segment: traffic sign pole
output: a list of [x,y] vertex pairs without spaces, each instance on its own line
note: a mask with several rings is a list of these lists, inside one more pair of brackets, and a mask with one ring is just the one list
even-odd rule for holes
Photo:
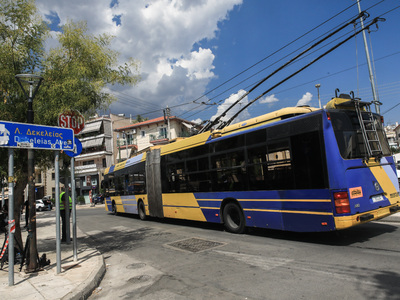
[[[74,172],[75,166],[75,161],[74,157],[80,154],[82,150],[82,146],[78,139],[74,139],[74,147],[73,151],[66,151],[66,154],[71,157],[71,187],[72,209],[73,248],[73,255],[74,261],[77,261],[77,239],[76,216],[76,192]],[[59,114],[58,121],[58,126],[65,128],[69,128],[73,130],[75,135],[83,130],[85,125],[84,117],[79,111],[72,109],[63,112]],[[69,210],[66,210],[66,223],[68,224],[67,229],[67,241],[69,244]]]
[[[14,183],[13,179],[14,173],[14,153],[13,149],[9,148],[8,153],[9,158],[8,165],[9,180],[8,181],[9,190],[8,203],[9,201],[8,208],[8,220],[14,220]],[[8,260],[9,269],[8,273],[9,277],[9,286],[14,286],[14,232],[10,223],[9,228],[9,236],[8,234],[9,239]]]
[[73,156],[71,159],[71,178],[72,206],[72,212],[73,242],[73,258],[75,262],[78,260],[77,253],[77,234],[76,213],[76,199],[75,180],[74,173],[75,163],[75,159]]
[[55,192],[56,220],[56,270],[57,274],[61,274],[61,247],[60,226],[60,200],[59,179],[59,151],[56,151],[55,154]]

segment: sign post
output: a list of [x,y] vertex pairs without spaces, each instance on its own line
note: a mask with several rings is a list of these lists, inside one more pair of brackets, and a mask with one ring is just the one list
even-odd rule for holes
[[[70,129],[32,124],[0,121],[0,147],[8,148],[9,154],[9,220],[14,220],[14,208],[13,191],[14,185],[13,181],[14,157],[12,148],[26,149],[31,150],[35,149],[56,150],[55,172],[56,170],[56,198],[59,198],[57,186],[59,180],[58,169],[58,154],[60,150],[66,151],[70,151],[74,149],[74,131]],[[14,233],[12,223],[9,229],[10,244],[9,249],[9,285],[14,285],[14,244]],[[61,272],[61,258],[59,226],[59,209],[58,211],[57,232],[56,236],[57,240],[56,244],[57,256],[57,273]],[[56,207],[59,206],[59,201],[56,201]]]
[[8,172],[9,176],[8,183],[9,188],[8,209],[8,217],[9,221],[11,220],[14,224],[14,231],[11,223],[8,227],[9,233],[9,249],[8,253],[9,273],[8,272],[9,278],[9,286],[15,285],[14,284],[14,240],[15,225],[14,214],[14,184],[13,180],[14,172],[14,149],[8,149],[9,163],[9,168]]
[[[76,192],[74,172],[75,164],[75,156],[80,154],[82,150],[82,146],[78,139],[72,152],[66,150],[66,154],[71,157],[71,183],[72,213],[73,235],[73,257],[74,261],[77,261],[77,236],[76,213]],[[69,128],[73,130],[75,135],[83,130],[85,125],[83,116],[78,110],[71,109],[59,114],[58,123],[59,127]],[[66,212],[67,236],[67,242],[69,242],[69,209],[66,209],[65,214]]]

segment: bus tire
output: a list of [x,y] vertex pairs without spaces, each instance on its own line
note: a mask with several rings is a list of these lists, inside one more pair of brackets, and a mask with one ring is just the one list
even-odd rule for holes
[[116,204],[115,203],[114,201],[112,204],[112,214],[116,216],[118,215],[117,208]]
[[140,219],[142,220],[146,220],[147,218],[145,210],[145,206],[143,202],[144,201],[140,201],[138,204],[138,214]]
[[245,218],[242,210],[241,207],[237,204],[233,202],[229,202],[224,206],[223,211],[223,220],[225,228],[228,232],[239,234],[244,232],[246,224],[245,223]]

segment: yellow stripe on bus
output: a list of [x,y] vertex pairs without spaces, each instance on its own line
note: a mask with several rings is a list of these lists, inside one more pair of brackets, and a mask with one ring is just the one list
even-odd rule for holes
[[[240,202],[316,202],[320,203],[321,202],[331,202],[331,200],[329,199],[237,199],[239,203]],[[198,199],[196,200],[201,201],[220,202],[223,200],[221,199]]]
[[387,197],[391,204],[393,204],[399,201],[400,199],[398,192],[396,188],[386,172],[382,166],[370,163],[368,163],[369,168],[384,192],[386,197]]
[[197,201],[192,193],[183,193],[181,194],[163,194],[163,207],[164,217],[183,219],[189,219],[199,221],[207,221]]
[[299,211],[281,210],[263,209],[244,209],[244,211],[249,211],[268,212],[284,213],[299,214],[303,214],[318,215],[322,215],[333,216],[333,213],[327,212],[322,212],[304,211]]

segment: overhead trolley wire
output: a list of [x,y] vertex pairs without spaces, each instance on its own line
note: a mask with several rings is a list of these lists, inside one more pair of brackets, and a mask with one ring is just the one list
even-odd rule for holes
[[[330,18],[307,32],[286,45],[282,47],[273,53],[267,56],[261,60],[251,66],[247,68],[243,71],[232,77],[203,95],[199,97],[193,101],[196,101],[216,90],[244,73],[262,62],[268,58],[281,51],[285,48],[297,41],[308,34],[315,30],[336,17],[353,7],[357,3],[354,3],[339,12]],[[211,102],[213,99],[217,98],[235,87],[236,87],[249,79],[257,75],[266,69],[284,58],[281,59],[274,63],[266,67],[236,84],[226,89],[217,95],[209,99],[207,102]],[[384,2],[384,0],[382,0],[379,2],[374,4],[366,9],[370,9]],[[224,100],[220,100],[220,101],[212,103],[211,105],[216,105]],[[245,89],[250,87],[252,85],[248,85]],[[298,50],[306,46],[307,44],[298,49]],[[337,27],[344,23],[344,22],[337,26]],[[201,103],[206,104],[205,101]],[[328,33],[333,30],[332,28]],[[310,44],[311,42],[307,43]],[[203,112],[204,110],[200,111]],[[286,57],[289,55],[285,56]]]
[[[201,96],[194,100],[192,101],[194,102],[199,100],[207,95],[223,86],[229,82],[243,74],[261,63],[274,55],[288,47],[299,40],[317,29],[330,21],[346,11],[356,4],[357,3],[354,3],[323,22],[313,28],[295,39],[267,56],[252,65],[239,73],[230,78]],[[249,77],[250,78],[254,76]]]
[[[212,121],[208,122],[200,131],[199,133],[207,131],[213,127],[216,124],[235,106],[243,99],[267,80],[280,71],[299,58],[319,45],[351,24],[355,22],[360,18],[365,18],[369,15],[364,12],[360,12],[357,16],[335,30],[307,48],[288,61],[268,75],[261,80],[251,88],[225,110],[225,111]],[[297,74],[296,72],[293,76]]]
[[245,109],[253,103],[281,84],[299,73],[323,57],[339,47],[352,38],[356,35],[367,29],[374,24],[383,19],[379,18],[374,18],[369,24],[365,25],[365,28],[362,28],[339,43],[313,60],[309,63],[290,75],[268,89],[260,95],[251,101],[242,108],[236,113],[227,121],[218,126],[217,129],[221,129],[228,125]]

